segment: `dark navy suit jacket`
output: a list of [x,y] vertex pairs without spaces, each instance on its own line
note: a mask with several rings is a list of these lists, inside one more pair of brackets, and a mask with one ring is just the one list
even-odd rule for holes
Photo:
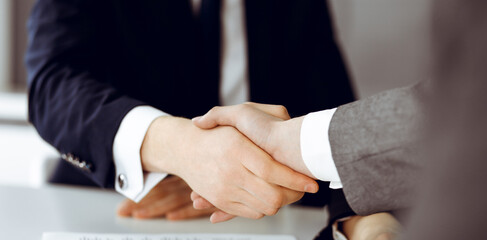
[[[29,88],[29,116],[40,135],[62,153],[71,153],[76,158],[87,163],[91,169],[80,172],[98,186],[109,188],[113,187],[115,177],[112,150],[114,137],[123,118],[133,108],[140,105],[150,105],[176,116],[191,117],[203,114],[213,106],[218,105],[219,67],[218,40],[211,42],[200,29],[200,23],[193,15],[189,1],[175,0],[102,0],[38,0],[33,10],[28,24],[29,44],[26,58]],[[340,54],[335,42],[326,2],[322,0],[246,0],[245,4],[248,52],[248,72],[251,102],[286,105],[292,117],[315,111],[335,107],[354,100],[350,83]],[[57,170],[61,175],[71,175],[72,170],[62,167]]]

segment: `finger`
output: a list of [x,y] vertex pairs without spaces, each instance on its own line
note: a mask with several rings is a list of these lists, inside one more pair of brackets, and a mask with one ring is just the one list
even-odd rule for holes
[[270,115],[248,104],[226,107],[215,107],[202,117],[198,119],[194,119],[193,122],[196,126],[205,129],[212,128],[221,125],[230,126],[234,127],[253,142],[254,144],[267,151],[272,151],[272,149],[267,147],[272,146],[272,143],[268,142],[271,134],[276,125],[276,123],[282,120],[272,115]]
[[155,202],[151,204],[135,210],[132,214],[134,218],[143,219],[151,218],[160,217],[171,211],[187,204],[192,204],[189,198],[178,195],[170,195],[170,196]]
[[235,126],[236,118],[235,114],[238,110],[238,105],[233,106],[221,107],[214,107],[208,112],[204,115],[200,117],[193,118],[192,120],[195,125],[200,128],[205,129],[210,129],[215,127],[219,125]]
[[193,191],[191,194],[191,198],[193,202],[193,207],[196,209],[206,209],[214,207],[215,206],[208,201],[195,192]]
[[202,198],[199,194],[193,191],[192,191],[190,196],[192,201],[193,201],[198,198]]
[[[266,182],[260,178],[256,177],[254,181],[245,181],[243,184],[243,189],[250,193],[252,196],[261,201],[261,206],[255,210],[262,211],[266,215],[275,215],[279,209],[285,204],[287,200],[282,187]],[[242,202],[253,208],[253,205],[248,204],[256,204],[252,202]]]
[[182,191],[186,191],[190,189],[186,182],[180,178],[176,176],[170,176],[165,179],[157,184],[141,201],[136,204],[132,210],[143,208],[146,206],[150,205],[155,202],[172,194],[181,193]]
[[300,191],[296,191],[273,184],[270,184],[259,178],[259,185],[244,185],[245,189],[264,202],[270,207],[269,212],[266,212],[266,215],[272,215],[276,214],[279,209],[284,206],[295,202],[299,200],[304,196],[304,192]]
[[[232,197],[234,202],[242,204],[256,212],[266,215],[273,215],[279,210],[272,206],[270,202],[262,199],[264,198],[262,193],[258,193],[259,195],[250,192],[245,189],[238,189]],[[216,205],[215,206],[224,211],[235,215],[242,216],[247,217],[239,212],[231,212],[231,208],[227,209]],[[250,176],[257,180],[261,180],[254,176]],[[254,182],[248,178],[246,181]],[[257,184],[253,183],[251,185],[257,186]],[[254,218],[251,216],[246,216],[249,218]],[[248,214],[244,212],[243,214]]]
[[215,206],[205,199],[200,197],[200,198],[195,199],[193,202],[193,207],[196,209],[201,209],[199,210],[211,208]]
[[282,206],[288,205],[293,203],[299,200],[304,196],[304,192],[302,192],[296,191],[281,187],[281,190],[284,197],[284,201]]
[[235,127],[242,132],[248,132],[250,131],[249,127],[254,127],[252,123],[259,123],[259,125],[265,124],[272,120],[286,120],[290,118],[285,107],[277,105],[269,105],[250,103],[223,107],[214,107],[202,117],[193,118],[193,123],[198,127],[205,129],[210,129],[220,125],[231,126]]
[[189,219],[201,217],[208,216],[212,213],[217,210],[215,207],[202,210],[198,210],[193,208],[194,207],[190,204],[177,209],[172,211],[171,211],[166,214],[166,218],[173,221]]
[[136,205],[137,204],[129,199],[126,199],[122,201],[117,208],[117,215],[124,217],[128,217],[132,216],[132,212],[134,208]]
[[249,161],[243,162],[244,166],[250,171],[257,176],[261,178],[266,182],[271,183],[293,190],[303,192],[316,193],[319,187],[316,181],[311,178],[307,176],[297,172],[282,164],[278,162],[273,160],[269,157],[266,158],[262,157],[248,157]]
[[218,223],[230,220],[236,217],[236,216],[226,213],[220,210],[216,210],[210,217],[210,222],[213,223]]
[[219,208],[223,211],[226,212],[231,215],[239,216],[252,219],[259,219],[265,216],[263,213],[256,211],[253,209],[244,204],[238,202],[234,202],[230,204],[229,203],[228,210],[226,210]]

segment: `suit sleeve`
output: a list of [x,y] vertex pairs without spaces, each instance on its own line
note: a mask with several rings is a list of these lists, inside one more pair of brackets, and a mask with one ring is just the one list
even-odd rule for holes
[[80,169],[99,186],[111,188],[115,178],[112,151],[114,137],[123,118],[131,109],[144,103],[120,93],[108,83],[107,76],[100,71],[100,66],[95,66],[94,60],[103,56],[102,47],[97,46],[98,40],[93,27],[97,24],[90,9],[95,9],[97,5],[96,1],[78,0],[65,1],[61,0],[39,0],[34,7],[28,23],[29,39],[29,44],[25,60],[28,72],[29,94],[29,118],[43,139],[55,147],[67,160]]
[[368,215],[374,213],[408,208],[411,203],[412,191],[418,186],[416,180],[422,168],[422,164],[417,154],[418,142],[424,114],[422,104],[425,100],[428,82],[424,82],[414,86],[387,91],[369,98],[339,107],[335,113],[330,124],[329,135],[333,158],[343,185],[343,191],[350,206],[358,215]]

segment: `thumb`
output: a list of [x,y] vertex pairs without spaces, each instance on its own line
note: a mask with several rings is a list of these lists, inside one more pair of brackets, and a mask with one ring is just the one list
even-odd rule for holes
[[204,115],[199,117],[196,117],[192,119],[194,125],[200,128],[205,129],[211,129],[221,125],[231,126],[235,126],[235,120],[239,106],[235,105],[236,106],[220,107],[214,107]]

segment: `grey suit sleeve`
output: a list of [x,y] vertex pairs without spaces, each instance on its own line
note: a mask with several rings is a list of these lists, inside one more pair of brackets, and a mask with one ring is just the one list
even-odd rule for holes
[[414,180],[419,173],[421,168],[415,144],[419,135],[423,110],[421,106],[424,99],[426,81],[414,86],[392,90],[349,104],[339,107],[334,115],[330,124],[329,135],[333,158],[343,185],[343,190],[347,200],[353,210],[360,215],[365,215],[377,212],[401,209],[407,207],[410,203],[410,193],[415,184]]

